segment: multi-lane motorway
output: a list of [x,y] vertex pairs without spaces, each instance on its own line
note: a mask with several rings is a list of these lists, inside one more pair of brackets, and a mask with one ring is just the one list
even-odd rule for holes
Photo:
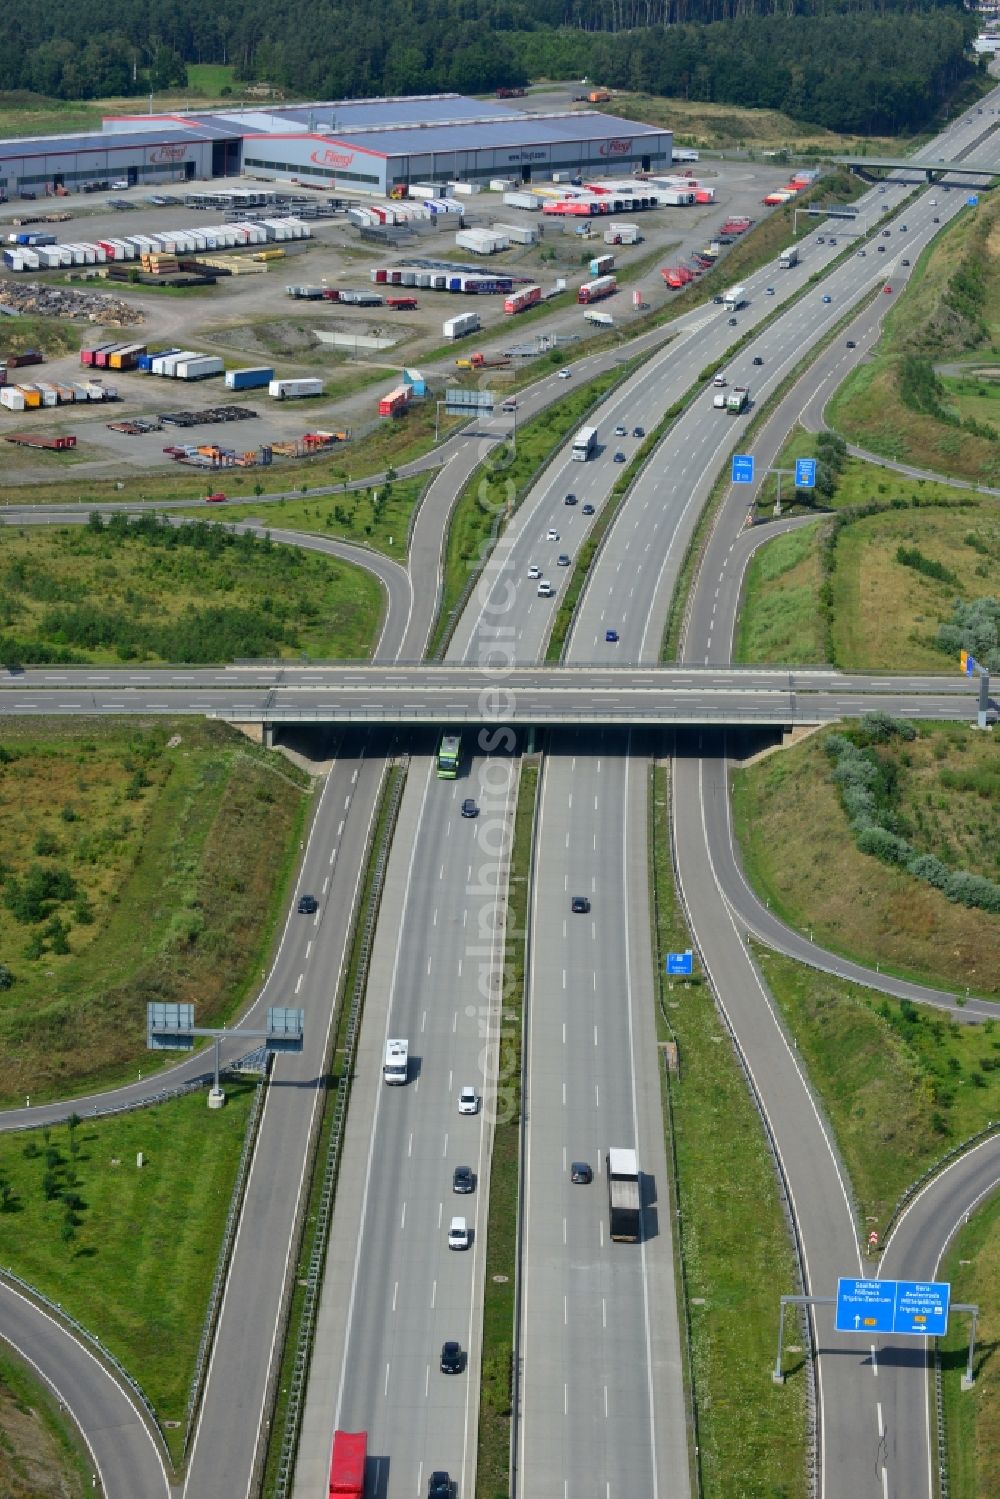
[[[573,555],[611,489],[614,448],[629,450],[712,361],[799,290],[805,294],[733,357],[727,374],[762,399],[858,300],[903,269],[963,200],[936,188],[906,207],[906,234],[893,224],[887,254],[848,259],[815,288],[808,281],[841,251],[807,237],[798,269],[752,276],[735,335],[723,310],[704,306],[678,321],[678,336],[608,399],[599,418],[604,452],[586,465],[559,454],[516,514],[457,628],[441,675],[392,670],[325,672],[30,673],[2,681],[0,712],[216,712],[228,718],[419,723],[441,719],[561,726],[606,717],[607,728],[552,728],[544,767],[535,845],[525,1060],[526,1112],[518,1481],[524,1495],[686,1494],[689,1478],[645,914],[645,745],[613,724],[819,721],[870,707],[954,717],[975,711],[967,684],[728,671],[744,500],[724,504],[688,619],[682,671],[655,670],[662,629],[687,540],[722,459],[745,424],[714,409],[707,391],[677,423],[633,487],[595,562],[569,642],[566,674],[518,671],[541,658],[555,607],[528,574],[536,566],[558,587],[558,554]],[[503,882],[511,822],[511,761],[495,753],[468,760],[463,781],[439,782],[427,757],[412,759],[380,915],[296,1492],[320,1493],[333,1424],[364,1426],[371,1435],[373,1493],[419,1495],[431,1468],[448,1466],[465,1497],[473,1492],[486,1196],[502,1010]],[[280,1103],[269,1099],[185,1491],[249,1493],[262,1446],[278,1301],[346,928],[386,744],[338,757],[318,812],[302,875],[325,896],[316,924],[290,921],[273,979],[305,1003],[312,1046]],[[747,930],[771,937],[740,883],[724,811],[728,764],[719,756],[679,758],[674,767],[676,856],[694,935],[755,1081],[795,1209],[808,1283],[823,1294],[834,1275],[858,1270],[857,1227],[827,1129],[746,948]],[[922,1374],[878,1358],[878,1400],[873,1395],[870,1347],[836,1345],[820,1325],[818,1377],[822,1495],[930,1497],[924,1442],[883,1442],[885,1419],[926,1432]],[[442,521],[473,456],[459,449],[424,506],[407,579],[389,568],[381,660],[396,663],[422,656],[436,598]],[[609,1145],[637,1145],[646,1178],[646,1233],[639,1249],[607,1242],[601,1158]],[[165,1482],[151,1444],[116,1442],[111,1408],[69,1403],[109,1455],[99,1463],[108,1493],[162,1494]],[[386,1035],[408,1035],[415,1061],[409,1086],[387,1090],[378,1079]],[[949,1174],[952,1209],[989,1186],[993,1159],[987,1147]],[[938,142],[954,156],[983,136],[984,118],[967,115]],[[448,1250],[444,1231],[452,1213],[465,1212],[474,1231],[469,1252]],[[438,1372],[439,1343],[454,1336],[468,1357],[458,1378]],[[472,1165],[478,1184],[471,1200],[451,1193],[452,1166]],[[862,203],[873,220],[907,191],[897,183]],[[484,1094],[478,1115],[459,1116],[456,1092],[466,1082]],[[566,1163],[581,1157],[596,1167],[593,1187],[573,1187]],[[484,666],[512,700],[483,708]],[[484,805],[480,821],[459,818],[458,802],[471,793]],[[588,895],[590,912],[570,913],[573,893]],[[928,1220],[919,1201],[900,1227]]]

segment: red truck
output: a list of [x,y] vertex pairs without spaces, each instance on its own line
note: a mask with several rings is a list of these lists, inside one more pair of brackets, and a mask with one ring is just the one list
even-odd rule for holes
[[367,1432],[352,1433],[339,1430],[334,1432],[328,1492],[328,1499],[364,1499],[364,1487],[367,1450]]
[[205,496],[205,503],[220,503],[226,501],[226,495],[220,491],[216,491],[210,493]]
[[517,98],[524,97],[526,92],[525,88],[520,86],[501,86],[496,89],[495,94],[496,98]]

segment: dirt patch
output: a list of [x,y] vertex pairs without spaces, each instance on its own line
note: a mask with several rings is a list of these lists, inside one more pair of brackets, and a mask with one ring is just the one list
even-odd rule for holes
[[85,1481],[79,1468],[74,1465],[67,1450],[68,1441],[60,1443],[38,1411],[26,1402],[24,1389],[17,1390],[7,1381],[5,1369],[0,1368],[0,1493],[4,1499],[80,1499],[85,1491]]

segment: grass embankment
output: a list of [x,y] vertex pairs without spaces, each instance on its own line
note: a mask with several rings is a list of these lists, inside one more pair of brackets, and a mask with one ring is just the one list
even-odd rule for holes
[[746,149],[757,152],[771,149],[777,164],[819,151],[834,153],[864,151],[876,155],[901,155],[906,149],[905,140],[893,137],[860,137],[834,133],[821,126],[811,126],[773,109],[742,108],[732,104],[654,97],[645,94],[616,91],[613,108],[628,118],[672,130],[677,143],[714,150]]
[[[336,1100],[352,1060],[346,1049],[346,1029],[351,1000],[363,961],[361,934],[365,918],[370,912],[373,928],[382,894],[375,877],[380,852],[391,840],[394,829],[393,812],[400,783],[405,780],[405,770],[393,766],[385,780],[369,846],[364,877],[359,890],[348,960],[336,999],[337,1013],[330,1056],[326,1059],[327,1085],[322,1114],[309,1164],[310,1178],[307,1203],[298,1244],[296,1267],[283,1330],[282,1354],[269,1430],[269,1439],[261,1493],[270,1495],[278,1472],[289,1415],[289,1390],[295,1365],[301,1355],[311,1356],[312,1344],[301,1346],[311,1256],[318,1246],[326,1245],[330,1219],[323,1216],[322,1198],[329,1157]],[[339,1160],[333,1163],[339,1171]]]
[[951,1314],[947,1336],[937,1341],[942,1363],[946,1441],[950,1499],[978,1499],[1000,1492],[1000,1371],[995,1354],[1000,1334],[1000,1197],[994,1195],[957,1234],[944,1257],[938,1279],[952,1283],[952,1302],[979,1304],[974,1370],[976,1381],[974,1391],[961,1391],[961,1379],[966,1367],[970,1320],[968,1314]]
[[[0,350],[5,355],[18,354],[35,348],[51,358],[57,358],[79,349],[82,327],[62,319],[25,314],[14,317],[5,317],[0,332]],[[24,379],[29,382],[33,374],[43,375],[37,366],[25,366]]]
[[674,1140],[667,1139],[667,1156],[676,1163],[680,1246],[690,1336],[703,1499],[729,1499],[738,1494],[795,1498],[806,1494],[805,1372],[800,1362],[778,1390],[765,1374],[773,1355],[776,1295],[797,1290],[794,1259],[779,1199],[773,1164],[755,1107],[700,970],[690,982],[667,981],[663,970],[667,951],[685,950],[691,943],[676,896],[669,851],[667,771],[656,768],[652,776],[653,820],[652,874],[655,881],[656,965],[659,987],[658,1036],[678,1043],[679,1075],[668,1080]]
[[60,1410],[50,1390],[17,1358],[0,1345],[0,1462],[4,1499],[82,1499],[93,1492],[91,1466],[75,1427]]
[[250,657],[363,658],[369,656],[382,614],[382,594],[376,579],[348,563],[248,535],[238,536],[211,522],[179,528],[150,515],[139,518],[92,516],[87,526],[7,528],[4,533],[0,611],[0,659],[7,662],[69,661],[119,664],[123,661],[207,663]]
[[[968,601],[996,593],[1000,562],[1000,534],[995,503],[945,484],[908,479],[848,458],[831,495],[818,502],[836,512],[831,540],[831,522],[821,518],[808,529],[774,538],[758,551],[749,565],[738,624],[735,657],[738,662],[828,662],[844,669],[875,670],[951,671],[957,667],[956,654],[937,645],[937,627],[950,621],[956,598]],[[807,454],[809,440],[794,436],[786,446],[786,460]],[[879,513],[863,513],[874,505]]]
[[0,1007],[0,1105],[38,1102],[121,1081],[163,1062],[145,1050],[146,1001],[195,1001],[199,1024],[225,1023],[261,978],[309,807],[306,775],[219,723],[192,719],[121,724],[109,720],[5,721],[0,739],[0,821],[4,827],[0,893],[0,983],[6,984]]
[[[409,531],[415,507],[438,471],[434,470],[406,479],[396,479],[370,489],[345,491],[337,495],[285,499],[263,506],[251,503],[240,505],[227,504],[224,517],[228,523],[252,519],[275,531],[289,530],[357,543],[370,547],[400,562],[406,562]],[[179,513],[204,517],[203,509]]]
[[[148,1109],[0,1137],[0,1177],[4,1199],[0,1212],[0,1255],[3,1263],[95,1333],[141,1385],[162,1423],[184,1423],[189,1387],[256,1083],[227,1080],[227,1107],[210,1116],[202,1090]],[[183,1430],[171,1427],[166,1434],[176,1459],[183,1445]]]
[[575,431],[589,411],[612,387],[630,376],[639,361],[632,359],[574,389],[517,429],[516,449],[508,441],[493,449],[486,462],[471,475],[453,508],[446,537],[443,587],[439,611],[427,654],[432,659],[445,644],[471,579],[478,573],[493,539],[515,512],[541,470],[563,442]]
[[872,357],[851,373],[829,403],[829,423],[848,440],[890,459],[904,461],[934,472],[990,484],[1000,482],[1000,389],[990,381],[942,377],[933,371],[938,361],[989,363],[1000,340],[1000,202],[985,198],[974,212],[964,213],[922,254],[911,275],[905,297],[898,298],[885,320],[882,339]]
[[515,819],[506,916],[500,1071],[505,1101],[511,1106],[497,1113],[492,1145],[483,1322],[476,1499],[505,1499],[509,1492],[511,1415],[517,1256],[517,1233],[525,954],[533,831],[539,775],[537,764],[522,763]]
[[759,946],[754,954],[782,1011],[834,1128],[838,1145],[867,1227],[883,1229],[900,1195],[948,1151],[987,1127],[1000,1110],[1000,1036],[992,1020],[980,1025],[959,1024],[935,1009],[895,1000],[864,987],[823,975]]
[[[85,101],[65,100],[25,90],[0,91],[0,108],[5,136],[18,136],[100,130],[104,116],[112,113],[145,114],[148,108],[147,94]],[[231,65],[211,64],[189,64],[187,68],[188,84],[187,89],[175,88],[155,96],[156,113],[167,112],[171,109],[242,94],[242,87],[234,82],[235,69]]]
[[[1000,916],[952,902],[930,884],[858,851],[831,775],[832,766],[823,746],[824,734],[738,771],[733,782],[734,824],[749,882],[783,920],[798,930],[811,932],[816,943],[874,966],[960,993],[966,988],[990,998],[1000,995]],[[921,852],[937,856],[950,868],[997,879],[999,866],[996,833],[999,796],[995,748],[987,736],[964,724],[920,724],[911,743],[894,739],[878,748],[885,778],[892,786],[898,831]]]

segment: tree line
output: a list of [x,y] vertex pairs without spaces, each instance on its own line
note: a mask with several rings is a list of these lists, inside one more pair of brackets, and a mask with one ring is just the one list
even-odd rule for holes
[[240,80],[262,79],[304,97],[343,98],[434,91],[474,92],[527,83],[531,77],[592,77],[607,85],[696,100],[781,108],[796,119],[858,134],[919,129],[974,70],[967,52],[977,21],[957,0],[797,0],[794,14],[779,0],[382,0],[377,25],[363,0],[174,0],[156,7],[136,7],[123,0],[41,0],[34,6],[0,8],[0,91],[29,90],[54,97],[83,99],[183,86],[189,62],[232,63]]

